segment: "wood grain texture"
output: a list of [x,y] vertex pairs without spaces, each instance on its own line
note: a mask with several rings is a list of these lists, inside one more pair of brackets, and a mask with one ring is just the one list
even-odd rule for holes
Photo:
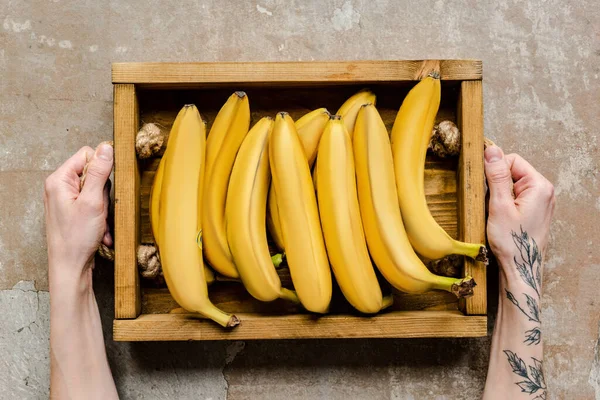
[[[309,62],[236,62],[214,63],[113,63],[112,68],[112,83],[134,83],[143,86],[162,85],[187,86],[191,84],[212,85],[226,83],[268,83],[269,85],[285,83],[358,83],[398,81],[416,81],[422,72],[424,63],[430,64],[432,60],[407,60],[405,61],[361,61]],[[478,60],[440,60],[440,72],[442,80],[476,80],[482,78],[482,63]]]
[[[458,120],[458,126],[462,134],[461,153],[459,159],[458,173],[459,183],[458,197],[459,229],[459,238],[464,241],[475,243],[485,243],[485,197],[483,153],[484,149],[483,118],[483,90],[481,81],[466,81],[461,83],[461,91],[459,99]],[[483,315],[487,313],[486,265],[468,258],[465,261],[464,273],[473,277],[477,284],[473,296],[461,302],[462,310],[469,315]]]
[[137,247],[140,242],[140,204],[139,200],[140,186],[140,173],[135,153],[135,138],[139,125],[138,119],[139,113],[135,88],[133,84],[116,84],[114,88],[114,132],[115,154],[115,288],[115,318],[136,318],[141,312],[141,300],[140,287],[137,269],[136,253]]
[[397,311],[382,314],[372,317],[366,317],[342,315],[331,315],[322,317],[306,314],[271,316],[256,314],[237,314],[242,321],[239,326],[231,330],[225,330],[211,321],[194,318],[188,314],[159,314],[143,315],[133,320],[114,320],[113,325],[114,341],[146,341],[233,340],[280,339],[355,338],[478,337],[487,336],[487,316],[466,316],[457,311]]

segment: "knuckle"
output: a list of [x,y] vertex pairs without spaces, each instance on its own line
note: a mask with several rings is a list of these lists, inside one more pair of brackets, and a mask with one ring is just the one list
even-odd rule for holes
[[52,194],[52,193],[56,192],[57,186],[57,180],[54,174],[52,174],[46,178],[44,185],[44,191],[46,195]]
[[97,165],[97,163],[91,163],[87,171],[87,175],[89,179],[89,177],[96,178],[103,178],[104,176],[101,166]]
[[500,183],[508,181],[510,178],[510,174],[508,169],[506,168],[497,168],[499,169],[494,169],[487,172],[488,180],[493,183]]
[[543,197],[548,200],[553,201],[554,201],[555,195],[555,189],[553,184],[544,178],[540,187],[540,192]]

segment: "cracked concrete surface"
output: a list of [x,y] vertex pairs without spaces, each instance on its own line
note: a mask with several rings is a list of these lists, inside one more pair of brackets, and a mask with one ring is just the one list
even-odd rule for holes
[[2,390],[0,398],[11,399],[47,397],[49,374],[49,358],[48,354],[49,336],[49,292],[37,291],[32,282],[22,281],[10,289],[0,291],[0,315],[4,316],[3,321],[0,325],[0,362],[2,366],[0,370],[0,386]]
[[[555,184],[558,204],[546,261],[543,318],[546,375],[550,388],[549,399],[600,399],[598,333],[600,271],[599,240],[600,211],[598,138],[600,85],[600,10],[595,0],[469,1],[425,0],[416,7],[407,2],[386,0],[278,1],[118,1],[31,0],[0,2],[0,311],[4,317],[0,323],[0,398],[46,398],[48,389],[48,300],[41,189],[44,178],[81,146],[106,140],[112,133],[112,87],[110,83],[110,63],[116,61],[188,61],[478,58],[484,61],[485,133],[508,151],[519,152]],[[316,341],[223,343],[113,343],[109,332],[112,315],[112,270],[105,264],[98,269],[95,284],[104,324],[109,357],[122,398],[277,399],[342,398],[365,399],[450,399],[479,397],[485,377],[489,340]]]

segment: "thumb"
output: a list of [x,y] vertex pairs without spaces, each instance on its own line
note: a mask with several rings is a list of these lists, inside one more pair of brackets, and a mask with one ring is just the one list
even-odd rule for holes
[[490,207],[505,206],[509,204],[514,204],[514,200],[511,189],[512,178],[510,169],[503,152],[498,146],[493,145],[487,148],[484,153],[485,163],[485,172],[490,193]]
[[98,201],[102,201],[104,193],[104,188],[113,167],[113,149],[111,145],[102,142],[97,148],[93,156],[88,165],[86,178],[81,192],[83,197],[88,197],[88,199],[98,199]]

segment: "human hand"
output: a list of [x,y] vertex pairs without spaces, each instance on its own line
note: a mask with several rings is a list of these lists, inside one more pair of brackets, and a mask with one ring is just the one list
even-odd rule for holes
[[[111,247],[112,241],[107,221],[110,186],[109,176],[113,165],[113,147],[107,144],[102,144],[95,150],[87,146],[82,148],[45,180],[44,200],[46,219],[46,231],[49,260],[49,272],[51,276],[63,272],[70,277],[80,277],[85,270],[93,265],[93,257],[101,241]],[[87,176],[84,187],[80,190],[80,177],[88,160]]]
[[[508,282],[515,282],[519,277],[517,268],[505,268],[512,264],[516,255],[521,263],[523,254],[537,262],[533,254],[538,254],[540,263],[547,246],[551,219],[555,206],[554,187],[549,181],[532,167],[528,162],[518,155],[514,154],[505,155],[498,146],[490,146],[485,151],[485,169],[489,190],[489,216],[487,226],[488,240],[492,251],[495,255],[503,269],[504,274]],[[514,198],[511,186],[514,181]],[[525,250],[528,244],[529,251]]]

